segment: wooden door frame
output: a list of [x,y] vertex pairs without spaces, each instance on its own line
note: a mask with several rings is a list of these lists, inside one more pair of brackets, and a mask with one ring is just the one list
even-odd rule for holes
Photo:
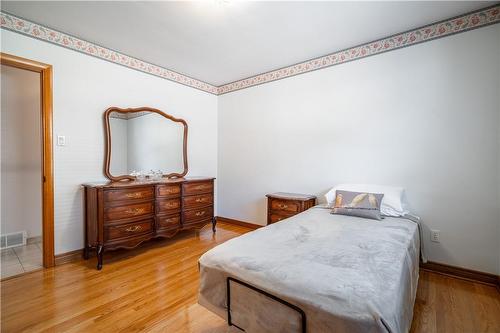
[[52,121],[52,66],[47,64],[0,52],[0,56],[1,64],[8,66],[40,73],[41,99],[40,103],[41,109],[42,153],[42,207],[43,267],[53,267],[55,262],[54,249],[54,188],[53,165],[53,144]]

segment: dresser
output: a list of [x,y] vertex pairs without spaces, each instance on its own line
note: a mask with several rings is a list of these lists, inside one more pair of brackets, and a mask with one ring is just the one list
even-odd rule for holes
[[267,223],[270,224],[277,222],[302,212],[312,207],[316,204],[316,196],[304,194],[277,192],[278,193],[267,194],[266,196],[268,201],[267,218]]
[[195,229],[199,230],[208,224],[212,224],[213,233],[215,229],[216,223],[214,216],[214,178],[191,177],[189,178],[165,179],[158,181],[137,181],[84,184],[85,198],[85,240],[84,257],[88,260],[90,251],[95,250],[98,258],[97,269],[102,269],[104,251],[122,248],[130,249],[135,247],[147,240],[158,237],[174,237],[180,230]]

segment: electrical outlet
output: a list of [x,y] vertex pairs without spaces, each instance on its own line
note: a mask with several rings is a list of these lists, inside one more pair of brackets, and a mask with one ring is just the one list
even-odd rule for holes
[[440,243],[440,230],[431,230],[431,241]]

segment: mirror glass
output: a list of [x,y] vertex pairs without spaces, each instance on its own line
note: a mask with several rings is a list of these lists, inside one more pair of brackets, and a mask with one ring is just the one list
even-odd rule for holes
[[165,174],[174,173],[182,173],[184,169],[183,156],[183,143],[184,127],[182,123],[173,121],[157,113],[148,111],[121,113],[112,111],[109,115],[109,119],[111,142],[111,151],[109,171],[114,176],[131,174],[135,171],[145,174],[151,171],[161,171]]

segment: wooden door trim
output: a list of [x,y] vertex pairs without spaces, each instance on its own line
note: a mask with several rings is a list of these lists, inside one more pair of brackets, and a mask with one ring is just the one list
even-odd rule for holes
[[42,141],[42,216],[43,238],[43,263],[44,267],[51,267],[55,265],[54,246],[54,188],[53,165],[53,144],[52,121],[53,116],[52,99],[52,66],[47,64],[16,56],[4,53],[0,53],[1,64],[8,66],[35,72],[40,74],[41,98],[41,119]]

